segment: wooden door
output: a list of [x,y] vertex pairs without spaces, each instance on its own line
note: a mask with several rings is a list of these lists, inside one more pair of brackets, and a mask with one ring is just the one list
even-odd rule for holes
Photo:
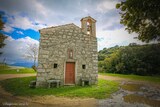
[[65,78],[65,84],[75,84],[75,63],[73,62],[67,62],[66,65]]

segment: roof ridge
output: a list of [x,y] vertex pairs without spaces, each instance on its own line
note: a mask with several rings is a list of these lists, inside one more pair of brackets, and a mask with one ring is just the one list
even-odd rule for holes
[[80,28],[80,27],[76,25],[73,23],[70,23],[66,24],[60,25],[48,27],[40,29],[41,30],[48,29],[61,27],[71,25],[73,25]]

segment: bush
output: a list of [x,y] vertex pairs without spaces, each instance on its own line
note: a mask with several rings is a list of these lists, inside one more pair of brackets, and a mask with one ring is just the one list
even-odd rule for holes
[[36,72],[37,72],[37,68],[34,64],[32,67],[32,69]]

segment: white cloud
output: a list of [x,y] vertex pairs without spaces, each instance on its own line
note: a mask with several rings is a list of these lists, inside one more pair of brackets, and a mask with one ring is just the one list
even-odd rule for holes
[[9,25],[5,24],[4,27],[3,31],[4,30],[6,32],[11,32],[15,29]]
[[100,50],[106,47],[108,47],[106,48],[112,47],[116,45],[125,46],[129,44],[130,43],[134,43],[132,42],[140,44],[146,44],[136,39],[133,38],[137,36],[137,34],[133,33],[134,34],[129,34],[128,32],[123,29],[125,28],[120,28],[122,29],[118,29],[113,31],[109,30],[103,31],[98,31],[97,34],[98,34],[97,37],[100,38],[98,42],[98,50]]
[[108,23],[107,21],[104,25],[102,25],[101,29],[106,30],[108,29],[108,31],[110,27],[114,27],[113,28],[112,30],[115,30],[113,29],[119,25],[120,27],[119,21],[120,23],[120,19],[119,18],[115,16],[116,17],[110,18],[108,19]]
[[16,13],[15,18],[9,18],[8,20],[8,24],[9,22],[11,27],[15,27],[20,28],[24,30],[28,29],[32,29],[36,31],[46,26],[42,24],[37,23],[39,24],[35,24],[35,21],[30,20],[28,17],[20,16],[18,13],[17,15]]
[[52,13],[48,8],[43,6],[39,1],[35,0],[30,1],[24,0],[25,1],[17,0],[16,4],[14,1],[5,0],[7,1],[2,1],[4,2],[0,4],[0,11],[4,11],[5,12],[5,16],[8,18],[6,24],[5,22],[5,26],[4,31],[11,33],[14,29],[13,27],[15,27],[20,28],[24,30],[28,29],[32,29],[36,31],[40,29],[45,27],[44,23],[43,22],[44,19],[47,19],[48,15],[49,15],[53,14],[53,10]]
[[[42,5],[39,1],[33,0],[33,2],[32,0],[33,4],[36,4],[34,6],[37,12],[40,12],[42,16],[47,17],[49,13],[50,14],[52,14],[48,12],[52,12],[51,11]],[[53,15],[53,10],[52,13]]]
[[24,35],[24,33],[20,31],[16,31],[16,33],[23,35]]
[[19,61],[30,61],[28,58],[28,60],[24,58],[24,56],[26,53],[27,49],[27,45],[30,44],[35,44],[39,45],[39,41],[33,39],[27,36],[28,37],[17,39],[13,39],[12,37],[8,36],[9,37],[5,40],[5,44],[6,44],[4,48],[0,49],[0,51],[4,52],[3,53],[0,58],[0,61],[3,61],[4,58],[6,58],[6,61],[9,63],[13,62],[12,63]]
[[[81,18],[86,16],[89,14],[92,16],[92,14],[96,12],[94,12],[95,8],[92,8],[96,5],[94,2],[90,1],[72,1],[68,0],[70,1],[61,0],[63,1],[51,0],[46,0],[48,1],[40,0],[34,0],[30,1],[26,0],[20,1],[22,0],[18,0],[15,2],[11,0],[4,0],[0,5],[0,10],[4,11],[11,16],[14,16],[15,19],[11,21],[15,23],[12,24],[12,26],[18,27],[24,29],[24,30],[30,28],[36,30],[46,26],[44,26],[44,24],[47,24],[47,26],[52,26],[70,23],[73,23],[74,18],[79,17],[81,17],[75,22],[74,20],[74,24],[75,23],[79,22]],[[40,23],[40,25],[36,25],[34,24],[35,22],[38,23]]]
[[[8,19],[9,23],[8,31],[10,31],[12,27],[16,27],[24,29],[24,30],[29,29],[33,29],[37,31],[37,30],[45,27],[58,25],[70,23],[74,23],[79,26],[80,26],[80,19],[89,15],[96,19],[97,20],[96,27],[97,33],[97,37],[100,38],[98,44],[98,48],[99,50],[104,48],[105,47],[110,47],[116,45],[126,45],[132,42],[138,41],[134,39],[132,35],[137,36],[137,34],[128,34],[120,24],[119,25],[120,20],[120,16],[118,10],[116,10],[115,6],[118,1],[119,3],[119,0],[77,0],[79,1],[73,0],[67,0],[69,1],[63,0],[60,1],[56,0],[34,0],[30,1],[26,0],[17,0],[17,2],[10,0],[4,0],[0,5],[0,10],[4,11],[11,16],[14,16]],[[47,23],[47,26],[43,25]],[[24,40],[28,40],[26,37]]]
[[115,7],[117,3],[117,1],[111,1],[113,0],[110,1],[106,0],[108,1],[101,2],[101,3],[97,5],[97,11],[103,13],[104,13],[109,10],[114,9],[115,9]]

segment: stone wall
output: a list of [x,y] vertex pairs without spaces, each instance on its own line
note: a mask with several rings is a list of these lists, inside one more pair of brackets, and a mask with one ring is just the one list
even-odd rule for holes
[[[62,85],[64,85],[64,78],[65,66],[66,62],[75,62],[75,83],[76,85],[80,84],[80,79],[83,77],[90,78],[91,80],[91,84],[97,84],[98,71],[97,62],[98,62],[97,55],[97,38],[91,35],[88,35],[81,31],[81,28],[73,24],[68,24],[66,25],[59,26],[55,27],[52,27],[40,30],[41,37],[40,40],[40,44],[38,60],[38,61],[37,84],[36,82],[37,87],[46,86],[47,84],[47,80],[52,78],[61,80]],[[73,59],[69,59],[68,54],[68,49],[72,49],[73,51]],[[86,65],[86,69],[82,69],[82,64]],[[58,68],[54,68],[54,64],[58,64]]]

